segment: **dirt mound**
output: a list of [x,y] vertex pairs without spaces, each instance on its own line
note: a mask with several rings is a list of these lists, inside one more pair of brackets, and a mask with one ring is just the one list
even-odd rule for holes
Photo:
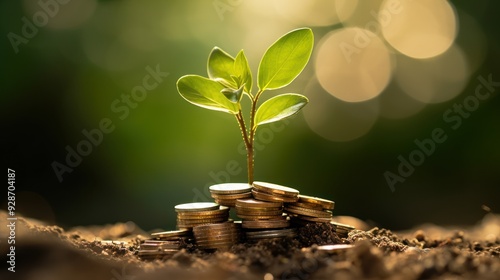
[[[299,228],[297,237],[291,238],[262,240],[254,243],[247,242],[235,245],[228,251],[207,252],[199,250],[193,245],[188,245],[167,260],[143,261],[136,257],[140,242],[148,238],[147,234],[130,222],[96,227],[81,227],[64,231],[61,227],[44,225],[39,222],[20,217],[16,222],[15,273],[8,271],[6,266],[0,273],[0,279],[104,279],[108,280],[171,279],[192,279],[201,275],[206,279],[387,279],[500,279],[500,215],[488,214],[476,227],[447,229],[430,225],[423,226],[406,232],[394,233],[389,230],[376,228],[367,231],[357,230],[350,232],[347,238],[340,238],[329,224],[312,224]],[[0,251],[3,265],[9,261],[9,247],[2,245]],[[353,248],[333,249],[322,245],[329,244],[354,244]],[[10,233],[6,226],[0,230],[3,241]],[[0,212],[0,219],[6,221],[6,212]]]

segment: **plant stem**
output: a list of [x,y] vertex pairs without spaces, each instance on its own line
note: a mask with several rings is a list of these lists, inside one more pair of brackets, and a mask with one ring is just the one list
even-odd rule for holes
[[257,107],[257,103],[259,98],[263,91],[259,90],[252,101],[252,103],[250,115],[250,121],[249,136],[247,150],[247,164],[248,172],[249,184],[253,184],[254,172],[254,150],[253,148],[256,129],[255,122],[255,115]]
[[251,185],[253,183],[254,179],[254,167],[253,144],[249,144],[251,145],[247,146],[247,157],[248,179],[248,183]]
[[244,142],[247,153],[247,162],[248,174],[247,172],[248,178],[248,183],[251,184],[253,183],[253,143],[249,138],[246,127],[244,119],[241,110],[239,110],[238,114],[235,115],[239,125],[240,129],[241,130]]
[[257,103],[259,98],[263,91],[261,89],[254,97],[250,96],[252,100],[250,116],[250,126],[248,130],[247,130],[244,119],[241,109],[239,110],[238,114],[235,115],[242,133],[243,138],[245,146],[247,153],[247,167],[248,183],[252,184],[254,180],[254,141],[256,129],[255,122],[255,116],[257,107]]

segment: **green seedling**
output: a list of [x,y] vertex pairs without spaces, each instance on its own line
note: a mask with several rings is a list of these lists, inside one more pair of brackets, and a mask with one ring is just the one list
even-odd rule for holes
[[[177,89],[181,96],[190,103],[207,109],[224,112],[234,115],[240,128],[247,153],[248,184],[252,184],[254,180],[254,139],[257,128],[261,125],[278,121],[294,115],[308,103],[308,99],[302,95],[294,93],[280,94],[270,98],[258,106],[259,99],[264,92],[282,88],[290,84],[302,71],[310,59],[314,41],[312,30],[308,28],[302,28],[291,31],[280,38],[267,49],[260,62],[257,75],[257,82],[258,90],[252,94],[253,82],[252,73],[243,49],[234,57],[217,47],[212,50],[209,56],[207,66],[208,78],[197,75],[185,75],[177,80]],[[250,99],[249,127],[244,119],[241,102],[244,95]]]

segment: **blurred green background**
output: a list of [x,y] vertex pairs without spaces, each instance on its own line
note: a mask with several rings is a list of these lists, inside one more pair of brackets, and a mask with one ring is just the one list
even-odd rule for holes
[[[500,189],[500,126],[500,101],[495,91],[482,101],[473,97],[480,77],[500,82],[498,22],[499,2],[495,1],[408,1],[245,1],[241,0],[193,1],[117,1],[76,0],[66,1],[19,1],[2,1],[0,8],[1,32],[4,36],[0,48],[3,157],[8,168],[16,169],[17,178],[17,209],[19,213],[66,227],[132,221],[147,230],[158,228],[175,229],[174,205],[187,202],[210,200],[208,186],[219,181],[244,182],[246,178],[245,156],[242,152],[240,132],[233,116],[192,106],[180,97],[175,88],[176,79],[185,74],[206,75],[206,60],[211,48],[218,46],[235,56],[240,49],[245,49],[255,78],[260,58],[268,46],[287,31],[304,26],[312,27],[315,36],[315,48],[309,65],[294,83],[280,92],[298,92],[310,97],[310,104],[292,120],[262,127],[257,133],[257,142],[255,179],[298,188],[302,193],[331,199],[336,202],[335,215],[351,215],[380,226],[401,229],[425,222],[445,224],[474,224],[489,210],[498,212]],[[101,120],[110,122],[112,130],[87,149],[80,162],[58,178],[53,166],[55,162],[66,165],[67,147],[76,150],[87,137],[81,132],[99,129]],[[416,161],[424,160],[404,182],[396,182],[392,192],[384,175],[387,171],[398,175],[399,155],[408,160],[412,151]],[[435,145],[435,151],[424,159],[418,158],[416,140],[428,139],[435,128],[443,129],[447,139]],[[155,69],[164,74],[148,81],[156,86],[136,99],[131,95]],[[464,104],[469,110],[460,115],[454,104]],[[452,109],[448,120],[442,115]],[[265,93],[263,99],[277,93]]]

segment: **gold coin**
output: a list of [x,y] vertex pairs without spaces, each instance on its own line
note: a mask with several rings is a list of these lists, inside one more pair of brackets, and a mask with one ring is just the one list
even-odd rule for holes
[[233,234],[225,236],[203,237],[199,237],[195,239],[197,245],[198,244],[205,244],[213,242],[224,241],[238,241],[241,239],[239,235],[240,234]]
[[207,245],[217,243],[234,243],[238,242],[243,239],[238,236],[234,236],[234,237],[223,238],[213,239],[197,239],[195,243],[198,245]]
[[338,231],[338,229],[341,229],[348,231],[351,231],[356,229],[356,228],[350,225],[340,223],[332,221],[330,221],[331,224],[336,226]]
[[302,202],[316,204],[320,205],[325,209],[329,210],[333,210],[335,205],[334,201],[327,200],[322,198],[315,197],[303,195],[299,195],[299,200],[297,201]]
[[279,194],[277,195],[296,197],[299,193],[299,191],[295,189],[275,184],[271,183],[263,182],[259,182],[255,181],[257,182],[253,182],[253,187],[259,191],[271,194]]
[[290,224],[288,220],[284,219],[280,219],[278,220],[247,220],[242,222],[242,226],[243,228],[252,229],[257,229],[276,228],[284,228],[289,226]]
[[267,208],[271,208],[269,207],[277,208],[281,208],[284,204],[280,201],[275,201],[269,202],[265,201],[261,201],[253,199],[237,199],[236,202],[236,207],[240,206],[241,207],[248,207]]
[[223,184],[219,184],[213,185],[209,187],[209,191],[213,194],[219,194],[224,195],[237,194],[250,192],[252,187],[249,184],[245,183],[221,183]]
[[186,215],[182,216],[178,215],[177,218],[177,219],[184,220],[193,220],[212,219],[218,219],[222,218],[223,219],[229,217],[229,213],[227,212],[222,214],[216,215],[197,215],[199,216],[191,215]]
[[214,237],[222,235],[233,234],[238,234],[240,233],[240,229],[232,228],[228,228],[230,229],[219,229],[213,230],[215,229],[196,231],[196,233],[194,235],[195,238],[205,237],[209,238],[210,237]]
[[215,240],[201,241],[201,240],[196,242],[196,245],[201,246],[205,246],[222,245],[231,245],[236,243],[240,241],[240,239],[228,239],[222,240],[222,239],[220,240]]
[[273,230],[268,230],[260,231],[246,232],[246,235],[248,239],[260,239],[273,238],[292,237],[296,235],[296,233],[294,229],[277,229]]
[[235,200],[228,200],[214,199],[215,202],[221,205],[229,207],[234,207],[235,205]]
[[208,243],[206,244],[197,244],[197,247],[200,249],[228,249],[232,247],[232,246],[238,242],[234,241],[229,241],[227,242]]
[[241,226],[242,225],[231,222],[223,222],[221,223],[217,223],[204,225],[196,226],[197,227],[193,228],[193,232],[198,232],[206,230],[218,230],[216,229],[222,230],[226,230],[236,228],[240,228]]
[[320,210],[320,211],[324,209],[323,206],[322,206],[318,204],[308,203],[300,202],[300,195],[299,198],[299,202],[287,203],[288,206],[292,206],[309,209]]
[[225,206],[219,206],[219,209],[213,210],[205,210],[195,211],[181,212],[177,212],[177,215],[180,216],[193,216],[208,215],[208,216],[212,215],[216,215],[220,214],[227,213],[229,212],[229,208]]
[[177,221],[184,221],[188,222],[201,221],[220,221],[220,220],[224,221],[228,219],[229,215],[230,214],[224,214],[226,215],[208,216],[199,216],[195,217],[191,216],[185,217],[177,217]]
[[281,215],[278,216],[274,215],[247,215],[237,214],[238,217],[244,220],[262,220],[275,219],[279,217],[281,217]]
[[227,229],[223,230],[214,230],[198,231],[194,234],[195,239],[200,238],[206,238],[204,239],[212,238],[225,237],[237,235],[242,231],[239,229]]
[[190,203],[180,204],[175,206],[175,211],[178,212],[185,212],[202,211],[206,211],[215,210],[219,209],[219,205],[215,203],[211,202],[198,202],[194,203]]
[[234,242],[225,242],[221,243],[213,243],[205,245],[198,246],[198,248],[203,249],[214,249],[225,250],[229,249],[235,244],[237,244]]
[[286,207],[285,207],[284,211],[287,213],[292,213],[301,215],[306,216],[321,218],[330,218],[332,217],[332,213],[327,211],[327,210],[322,211],[310,209],[301,208],[297,207],[290,206]]
[[252,197],[252,195],[251,191],[248,192],[236,194],[227,194],[229,195],[223,194],[225,195],[219,194],[211,194],[212,198],[216,199],[227,200],[234,200],[242,198],[248,198]]
[[209,221],[213,220],[214,221],[224,221],[228,219],[229,218],[229,214],[225,214],[227,215],[208,216],[202,216],[194,217],[196,216],[181,217],[177,217],[177,220],[180,221],[192,222],[205,220]]
[[331,218],[323,218],[307,216],[294,214],[292,217],[298,219],[300,219],[306,221],[320,223],[329,223],[331,220]]
[[157,240],[146,240],[144,243],[140,244],[140,249],[148,250],[169,249],[179,249],[180,243],[181,242],[175,241],[171,241],[167,243],[161,243],[151,242]]
[[241,208],[236,210],[236,214],[239,215],[253,215],[260,216],[258,215],[271,216],[280,216],[283,214],[283,210],[262,211],[256,211],[254,210],[242,209]]
[[283,196],[276,194],[271,194],[258,191],[256,189],[252,189],[252,194],[255,199],[270,202],[278,201],[285,202],[294,202],[298,200],[298,197],[284,196]]
[[159,239],[168,238],[173,238],[189,236],[192,234],[191,230],[183,229],[185,230],[181,230],[169,231],[161,232],[151,233],[151,236],[155,238],[161,238]]
[[227,217],[222,217],[222,218],[204,219],[186,220],[181,220],[177,219],[177,224],[180,225],[194,225],[204,223],[218,223],[223,222],[227,220]]
[[274,211],[282,211],[283,209],[283,207],[249,207],[236,205],[235,208],[237,212],[240,211],[247,211],[251,212],[253,211],[257,212]]
[[177,223],[177,227],[180,228],[188,228],[192,229],[193,227],[201,225],[213,224],[215,222],[200,222],[196,223]]

